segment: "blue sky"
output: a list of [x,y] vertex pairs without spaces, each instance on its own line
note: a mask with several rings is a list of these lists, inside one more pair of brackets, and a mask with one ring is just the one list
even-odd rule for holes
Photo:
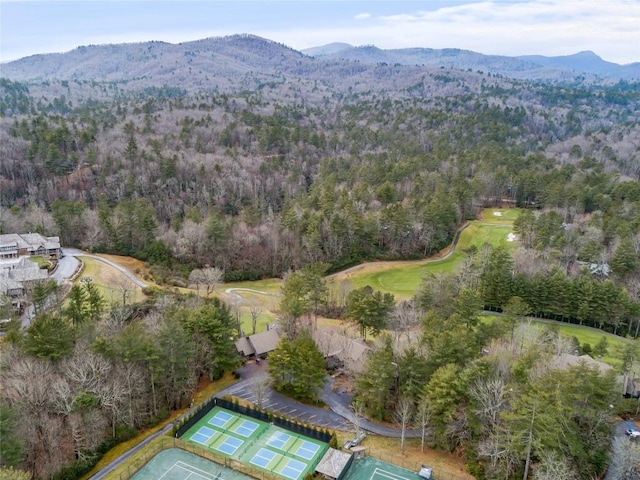
[[159,40],[173,43],[238,33],[251,33],[283,43],[295,49],[302,49],[334,42],[345,42],[354,45],[373,44],[382,48],[426,47],[433,48],[462,48],[488,54],[513,55],[539,54],[548,55],[564,55],[590,49],[607,60],[622,64],[640,61],[640,0],[507,0],[357,1],[335,0],[314,1],[302,0],[289,1],[257,0],[214,1],[210,0],[188,1],[100,0],[64,1],[0,0],[0,62],[38,53],[64,52],[81,45]]

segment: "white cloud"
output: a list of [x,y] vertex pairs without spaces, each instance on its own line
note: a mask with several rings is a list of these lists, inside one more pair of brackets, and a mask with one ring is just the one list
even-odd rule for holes
[[558,55],[574,53],[580,50],[592,50],[607,59],[624,63],[639,60],[640,30],[640,2],[633,0],[532,0],[523,2],[509,2],[487,1],[443,8],[433,11],[422,11],[414,13],[381,17],[380,32],[390,42],[388,31],[402,31],[405,41],[419,42],[423,46],[438,48],[449,47],[465,48],[488,53],[511,55],[540,53],[548,55]]
[[367,19],[371,17],[371,14],[369,13],[362,13],[355,15],[354,19],[355,18],[357,20],[362,20]]
[[[540,54],[547,55],[564,55],[590,49],[606,60],[622,63],[640,61],[640,0],[527,0],[518,2],[493,0],[441,8],[429,11],[417,11],[386,16],[370,16],[366,23],[355,23],[349,27],[332,28],[326,27],[264,32],[264,35],[300,49],[332,42],[347,42],[354,45],[373,44],[382,48],[428,47],[433,48],[462,48],[487,54],[510,55]],[[412,6],[411,2],[401,2],[402,7]]]

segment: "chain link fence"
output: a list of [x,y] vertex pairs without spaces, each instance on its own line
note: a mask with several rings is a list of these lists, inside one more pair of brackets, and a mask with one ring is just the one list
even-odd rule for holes
[[[397,455],[371,447],[366,447],[365,451],[365,455],[373,457],[383,461],[406,469],[416,473],[417,474],[420,470],[423,464],[407,459],[401,455]],[[432,470],[432,480],[468,480],[468,477],[465,477],[451,473],[430,465],[428,465]]]

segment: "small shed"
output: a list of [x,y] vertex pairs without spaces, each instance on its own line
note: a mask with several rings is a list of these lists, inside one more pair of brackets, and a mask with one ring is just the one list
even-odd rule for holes
[[327,452],[320,461],[316,467],[315,471],[323,475],[324,478],[335,480],[342,479],[349,467],[353,459],[351,454],[337,450],[338,449],[329,448]]
[[366,447],[360,446],[354,446],[349,449],[353,452],[353,454],[355,459],[357,459],[364,458],[366,450]]

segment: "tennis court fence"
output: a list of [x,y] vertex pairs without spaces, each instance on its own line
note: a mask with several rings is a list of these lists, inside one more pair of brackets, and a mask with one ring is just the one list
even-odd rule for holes
[[216,453],[208,448],[201,447],[192,443],[178,438],[162,437],[157,441],[150,444],[138,453],[132,463],[128,463],[126,466],[120,467],[105,477],[109,480],[129,480],[160,452],[172,448],[177,448],[194,454],[211,461],[219,465],[227,467],[259,480],[282,480],[282,478],[270,472],[251,467],[238,461]]
[[[376,449],[368,446],[365,450],[365,455],[373,457],[383,461],[409,470],[417,474],[420,470],[422,464],[414,461],[409,460],[399,455],[395,455],[388,452]],[[432,480],[466,480],[466,478],[443,470],[429,465],[432,469]]]
[[215,398],[216,405],[229,410],[263,421],[272,423],[277,426],[295,433],[303,435],[322,442],[329,443],[332,437],[332,433],[320,430],[311,426],[301,424],[295,421],[275,415],[266,411],[244,406],[228,400],[224,398]]

